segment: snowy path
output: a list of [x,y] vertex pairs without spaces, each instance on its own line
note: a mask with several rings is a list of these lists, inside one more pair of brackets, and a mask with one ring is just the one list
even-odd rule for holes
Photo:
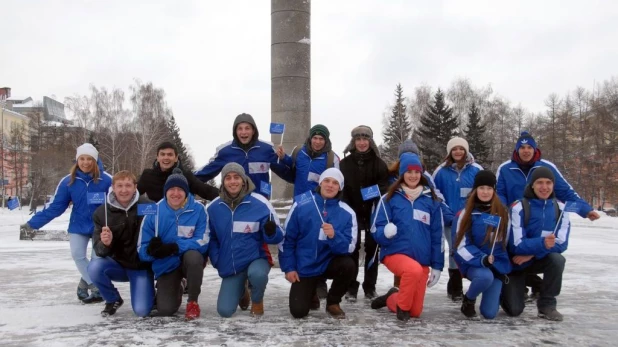
[[[569,249],[566,253],[567,266],[558,308],[565,316],[565,322],[553,323],[536,318],[536,307],[528,307],[520,318],[509,318],[501,311],[495,320],[468,321],[462,319],[458,305],[446,301],[445,289],[448,275],[444,274],[436,288],[428,290],[422,320],[401,323],[385,309],[374,311],[363,297],[356,303],[341,303],[349,318],[341,321],[328,318],[323,309],[310,313],[309,319],[293,320],[287,307],[288,284],[279,269],[272,269],[265,299],[265,314],[259,321],[251,317],[248,312],[239,312],[231,319],[218,318],[215,308],[220,279],[211,266],[206,269],[200,299],[202,319],[187,323],[181,320],[184,304],[178,318],[136,318],[130,309],[128,285],[118,285],[126,303],[113,318],[104,319],[98,314],[104,305],[81,305],[76,300],[75,289],[79,276],[71,259],[68,242],[18,241],[18,225],[28,218],[16,212],[0,211],[0,346],[199,346],[214,345],[237,346],[337,346],[387,346],[392,345],[415,346],[520,346],[554,344],[576,346],[614,346],[618,337],[618,280],[615,275],[618,267],[618,218],[606,218],[591,224],[578,218],[572,231]],[[384,293],[392,282],[392,275],[381,265],[378,287],[378,293]],[[66,225],[68,218],[67,213],[48,228],[53,229]]]

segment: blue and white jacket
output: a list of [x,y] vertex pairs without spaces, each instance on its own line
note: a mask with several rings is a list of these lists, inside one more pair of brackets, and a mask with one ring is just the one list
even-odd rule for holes
[[[300,202],[295,202],[291,208],[284,226],[285,230],[285,236],[283,241],[279,246],[279,259],[281,270],[285,273],[297,270],[299,277],[310,277],[322,275],[326,270],[333,257],[337,255],[351,255],[354,251],[357,238],[357,222],[355,212],[345,203],[336,198],[324,200],[319,193],[310,192],[314,198]],[[326,237],[322,230],[322,218],[327,223],[332,224],[335,232],[332,239]]]
[[[245,196],[239,204],[233,211],[221,198],[217,198],[210,203],[207,208],[207,232],[210,236],[209,248],[208,252],[212,265],[218,270],[219,276],[223,278],[234,275],[245,270],[256,259],[268,259],[263,243],[278,244],[283,240],[284,232],[280,226],[276,212],[268,200],[258,193],[252,193]],[[277,224],[275,234],[269,237],[264,233],[264,225],[270,219]]]
[[196,177],[204,183],[216,177],[227,163],[234,162],[240,164],[244,169],[247,175],[252,181],[256,188],[256,192],[268,197],[259,191],[261,182],[270,183],[270,170],[282,178],[289,175],[289,168],[283,163],[277,163],[278,158],[275,151],[272,143],[259,140],[257,140],[253,146],[246,151],[237,144],[236,140],[232,140],[219,146],[216,151],[214,157],[210,159],[209,163],[193,173]]
[[[550,253],[561,253],[567,250],[570,230],[569,212],[562,213],[562,217],[556,222],[555,210],[554,205],[551,199],[545,200],[534,198],[528,198],[530,205],[530,216],[528,225],[524,227],[524,213],[521,201],[516,202],[511,208],[509,245],[508,249],[511,256],[518,255],[534,255],[533,259],[521,265],[513,265],[513,270],[520,270],[526,268],[536,259],[542,259]],[[547,249],[544,244],[545,237],[551,234],[555,228],[557,229],[555,234],[556,238],[554,247]],[[564,204],[558,202],[561,212],[564,208]]]
[[[481,216],[482,212],[476,209],[471,214],[471,228],[466,233],[458,245],[454,254],[454,258],[460,271],[465,278],[470,267],[484,267],[483,262],[484,258],[491,254],[491,250],[496,231],[492,232],[488,243],[484,243],[488,226],[483,221]],[[507,251],[502,243],[496,243],[493,251],[494,261],[490,268],[500,274],[507,274],[511,272],[511,262]],[[461,218],[465,213],[465,209],[460,211],[455,218],[454,223],[457,227],[452,229],[452,239],[456,241],[456,235],[460,227]],[[508,239],[508,221],[502,221],[502,223],[507,223],[507,241]]]
[[[207,218],[204,206],[195,200],[193,195],[189,193],[185,205],[178,210],[174,210],[169,206],[165,197],[157,203],[157,215],[148,215],[144,217],[141,224],[137,247],[140,260],[147,262],[152,262],[152,269],[156,279],[162,275],[173,271],[181,265],[181,260],[184,253],[190,250],[196,250],[205,255],[208,249],[209,237],[206,232],[206,222]],[[163,243],[176,243],[179,249],[178,253],[161,259],[156,259],[147,253],[147,250],[151,239],[157,235],[161,238]]]
[[468,153],[466,163],[461,170],[456,170],[456,164],[447,167],[445,161],[433,172],[433,180],[435,185],[443,195],[446,203],[452,211],[459,211],[464,207],[469,194],[472,190],[474,183],[474,178],[479,171],[483,170],[482,166],[475,162],[473,156]]
[[[306,145],[303,145],[301,149],[298,151],[295,164],[295,167],[285,179],[289,182],[294,184],[294,196],[297,196],[307,191],[313,191],[318,185],[320,175],[327,169],[328,152],[326,151],[315,158],[311,158],[307,151]],[[294,164],[293,158],[289,155],[286,154],[283,162],[288,168],[293,168]],[[334,154],[333,166],[339,170],[340,159],[337,154]],[[293,173],[293,177],[289,176]]]
[[592,211],[592,207],[575,192],[572,186],[568,183],[554,164],[546,160],[542,159],[535,162],[526,176],[515,161],[509,160],[500,165],[497,171],[497,194],[505,206],[509,206],[514,202],[521,199],[524,194],[524,190],[526,186],[530,181],[533,171],[539,167],[548,167],[553,173],[555,178],[554,189],[554,193],[557,199],[562,202],[569,201],[577,202],[582,206],[578,213],[581,217],[586,218],[588,213]]
[[[429,187],[425,187],[424,191],[414,201],[410,201],[400,189],[395,192],[390,200],[386,201],[384,194],[374,212],[371,234],[375,240],[381,247],[380,258],[382,262],[386,256],[394,254],[403,254],[410,257],[418,262],[423,266],[430,266],[434,269],[442,271],[444,264],[443,220],[440,202],[433,199]],[[389,221],[397,225],[397,234],[391,239],[386,238],[384,234],[384,228]]]
[[68,230],[68,232],[78,234],[91,236],[94,230],[94,225],[92,217],[93,213],[101,204],[88,204],[88,193],[98,193],[107,194],[112,182],[112,176],[105,172],[101,160],[96,161],[99,168],[100,176],[98,180],[94,181],[91,174],[87,174],[78,169],[76,171],[76,176],[73,184],[69,185],[71,176],[67,175],[61,179],[57,187],[49,207],[35,214],[27,223],[34,229],[39,229],[55,218],[63,214],[68,207],[70,203],[73,203]]

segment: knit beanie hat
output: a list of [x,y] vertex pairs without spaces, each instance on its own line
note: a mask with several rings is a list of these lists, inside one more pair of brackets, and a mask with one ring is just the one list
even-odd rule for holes
[[468,142],[464,139],[460,137],[454,137],[448,141],[447,146],[447,155],[450,155],[453,148],[457,146],[461,146],[465,149],[466,153],[469,153],[469,147]]
[[77,148],[76,155],[75,159],[77,160],[78,159],[80,155],[88,155],[92,157],[97,161],[98,159],[98,151],[92,144],[88,143],[83,144]]
[[175,168],[172,173],[167,179],[164,186],[164,196],[168,190],[174,187],[178,187],[184,190],[184,191],[187,196],[189,193],[189,187],[188,182],[181,169]]
[[540,178],[545,178],[549,179],[553,182],[555,183],[555,177],[553,173],[549,168],[545,167],[539,167],[535,169],[534,169],[532,173],[530,183],[534,185],[534,182]]
[[342,173],[339,169],[335,168],[329,168],[322,173],[319,178],[319,184],[321,184],[324,179],[327,178],[332,178],[338,181],[339,183],[339,191],[342,191],[344,186],[344,177]]
[[492,171],[486,170],[480,170],[475,176],[473,185],[473,189],[475,189],[481,186],[487,186],[491,187],[495,189],[496,185],[496,177]]
[[537,149],[537,145],[535,140],[527,131],[523,131],[518,139],[514,150],[518,151],[522,145],[526,144],[532,146],[535,150]]
[[224,166],[221,172],[221,178],[224,179],[227,175],[228,174],[232,172],[236,173],[242,177],[245,182],[247,178],[244,168],[239,164],[235,162],[230,162]]
[[417,145],[410,139],[406,139],[403,143],[399,145],[398,152],[398,158],[399,156],[400,158],[403,153],[415,153],[413,154],[419,155],[419,150]]
[[399,177],[403,176],[407,172],[413,170],[419,171],[421,174],[424,170],[422,164],[418,155],[411,153],[403,153],[400,158],[399,173]]
[[327,127],[321,124],[317,124],[310,128],[309,138],[311,138],[316,135],[320,135],[324,137],[326,139],[324,140],[329,140],[330,133]]

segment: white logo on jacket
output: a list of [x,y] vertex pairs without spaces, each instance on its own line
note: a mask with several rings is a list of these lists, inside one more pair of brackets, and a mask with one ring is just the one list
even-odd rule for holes
[[188,238],[192,238],[195,230],[195,226],[178,226],[178,235],[179,237]]
[[413,218],[416,220],[420,221],[425,224],[428,225],[430,225],[430,214],[427,212],[421,210],[415,209],[413,211]]
[[233,232],[238,233],[253,233],[259,231],[259,222],[238,221],[234,221],[233,226]]
[[253,174],[268,173],[270,168],[270,163],[266,162],[250,162],[248,165],[249,170],[249,174]]

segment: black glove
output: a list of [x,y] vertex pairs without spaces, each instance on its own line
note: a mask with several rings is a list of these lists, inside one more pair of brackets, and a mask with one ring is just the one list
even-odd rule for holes
[[151,256],[152,256],[157,259],[161,259],[173,255],[177,253],[179,249],[177,244],[175,243],[163,243],[155,249],[150,252]]
[[268,220],[270,221],[265,222],[264,227],[265,234],[269,237],[275,235],[276,231],[276,224],[274,221]]
[[159,248],[163,245],[163,243],[160,237],[157,236],[150,239],[149,245],[147,249],[147,253],[152,256],[154,256],[155,252],[157,252]]

